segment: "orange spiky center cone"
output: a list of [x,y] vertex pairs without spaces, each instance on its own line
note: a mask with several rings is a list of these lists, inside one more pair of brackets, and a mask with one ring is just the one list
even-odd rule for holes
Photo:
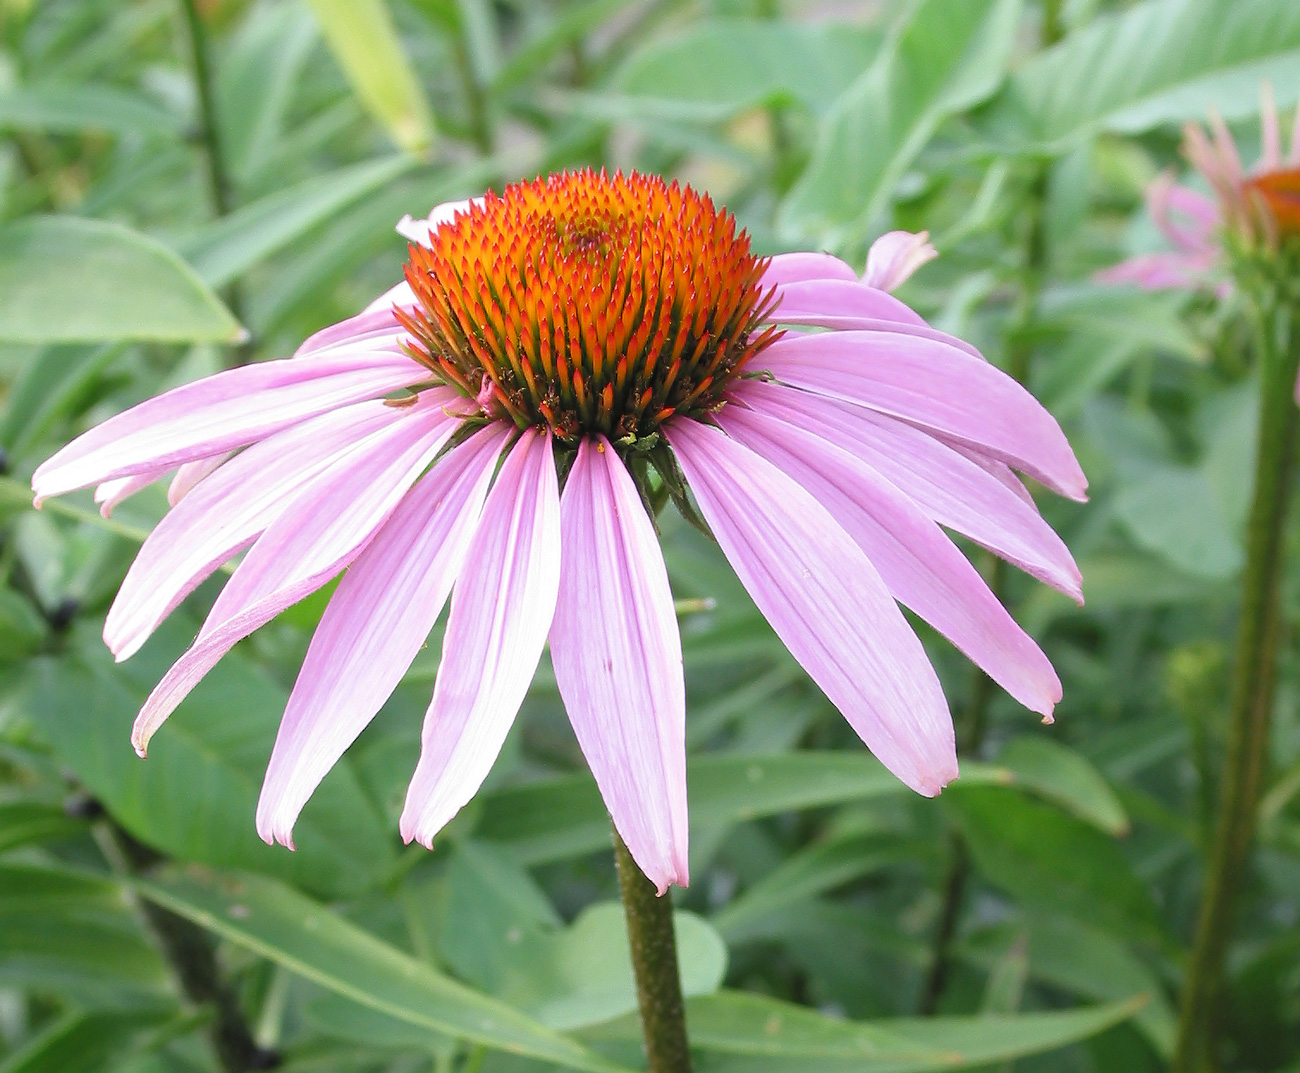
[[1244,185],[1247,191],[1254,194],[1265,206],[1280,238],[1291,238],[1300,237],[1300,167],[1267,172],[1248,179]]
[[419,304],[397,315],[411,335],[411,353],[443,381],[476,399],[488,417],[508,416],[520,427],[549,427],[563,443],[600,433],[627,444],[646,439],[673,415],[700,416],[721,404],[727,384],[780,332],[760,326],[775,299],[759,286],[767,261],[752,254],[748,237],[731,215],[689,188],[648,176],[585,170],[508,186],[434,231],[430,248],[412,245],[405,274]]

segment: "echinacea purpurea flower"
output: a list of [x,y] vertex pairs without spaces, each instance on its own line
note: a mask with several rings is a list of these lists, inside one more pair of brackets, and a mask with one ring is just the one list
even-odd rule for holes
[[291,844],[292,825],[311,792],[391,694],[451,596],[440,667],[400,825],[403,836],[427,844],[477,790],[499,752],[548,639],[561,697],[619,833],[657,888],[688,881],[683,667],[672,593],[646,499],[662,491],[701,516],[776,633],[871,749],[907,786],[931,796],[958,773],[951,720],[936,674],[895,600],[935,626],[1024,705],[1049,719],[1061,688],[1050,664],[940,527],[951,528],[1077,599],[1081,578],[1066,547],[1040,516],[1014,468],[1077,500],[1087,483],[1056,421],[1016,382],[886,292],[934,254],[924,237],[895,231],[873,245],[865,279],[841,260],[818,252],[757,257],[732,217],[692,190],[654,177],[581,171],[515,185],[398,225],[412,242],[405,280],[358,316],[317,333],[291,358],[221,372],[144,402],[84,434],[36,470],[36,500],[93,484],[105,505],[178,467],[171,509],[145,542],[108,616],[104,638],[119,660],[135,652],[164,617],[221,564],[247,548],[193,643],[146,700],[132,735],[138,751],[201,677],[241,638],[342,572],[290,696],[266,775],[256,822],[263,838]]

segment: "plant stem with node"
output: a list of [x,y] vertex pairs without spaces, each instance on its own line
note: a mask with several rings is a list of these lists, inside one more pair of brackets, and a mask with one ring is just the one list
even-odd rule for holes
[[1300,358],[1300,301],[1268,288],[1257,303],[1261,401],[1252,504],[1248,520],[1246,558],[1228,724],[1228,737],[1216,828],[1209,851],[1204,892],[1184,984],[1178,1045],[1172,1073],[1203,1073],[1217,1068],[1217,1019],[1226,949],[1231,935],[1233,910],[1254,835],[1277,677],[1284,528],[1294,475],[1298,412],[1294,393]]
[[647,1073],[690,1073],[691,1067],[677,954],[671,895],[658,896],[654,885],[640,870],[616,829],[613,836],[620,890],[624,907],[647,1059]]

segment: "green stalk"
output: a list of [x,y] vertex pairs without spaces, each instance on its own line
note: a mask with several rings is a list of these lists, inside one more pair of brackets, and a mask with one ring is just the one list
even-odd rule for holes
[[1259,358],[1261,402],[1253,497],[1247,532],[1247,554],[1229,715],[1228,738],[1217,825],[1209,854],[1203,899],[1185,979],[1178,1046],[1172,1069],[1175,1073],[1200,1073],[1217,1068],[1217,1017],[1226,949],[1231,935],[1233,909],[1254,834],[1277,677],[1276,663],[1280,629],[1279,600],[1285,523],[1294,469],[1298,414],[1294,393],[1300,358],[1300,335],[1294,323],[1295,308],[1285,301],[1260,302]]
[[657,896],[655,885],[642,873],[616,829],[613,836],[621,896],[624,907],[647,1058],[647,1073],[690,1073],[691,1066],[679,972],[671,895]]

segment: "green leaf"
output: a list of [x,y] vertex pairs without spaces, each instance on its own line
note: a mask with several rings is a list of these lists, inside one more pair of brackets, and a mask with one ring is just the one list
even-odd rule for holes
[[[951,1017],[853,1022],[827,1016],[816,1011],[758,995],[726,992],[687,1001],[687,1017],[692,1047],[746,1058],[710,1062],[710,1070],[797,1073],[906,1073],[961,1069],[1053,1050],[1083,1040],[1131,1017],[1146,997],[1088,1009],[1007,1016]],[[589,1038],[634,1039],[639,1026],[630,1018],[587,1032]]]
[[98,132],[123,135],[178,135],[184,126],[180,118],[146,98],[111,85],[75,84],[70,83],[12,87],[0,90],[0,130],[36,130],[54,133]]
[[1300,63],[1300,7],[1291,0],[1148,0],[1126,11],[1102,17],[1026,63],[1011,81],[994,117],[1020,123],[1027,137],[1060,149],[1098,130],[1133,134],[1167,123],[1203,119],[1213,107],[1230,120],[1257,112],[1261,83],[1271,80],[1282,106],[1295,100],[1300,85],[1295,76]]
[[174,616],[129,664],[115,665],[90,624],[77,628],[66,655],[40,663],[28,701],[34,718],[59,758],[135,838],[178,858],[291,878],[314,892],[336,896],[364,890],[384,876],[396,862],[395,836],[359,787],[346,760],[337,765],[311,799],[295,829],[297,852],[263,844],[254,831],[255,806],[264,768],[286,699],[285,691],[238,653],[230,653],[198,686],[154,740],[148,760],[139,759],[128,744],[131,723],[149,691],[190,639],[186,623]]
[[110,1063],[135,1051],[143,1033],[156,1028],[172,1018],[172,1014],[149,1011],[126,1012],[96,1011],[84,1013],[73,1013],[57,1020],[18,1051],[0,1064],[0,1073],[99,1073],[109,1067]]
[[1015,773],[1017,784],[1032,789],[1074,815],[1113,836],[1123,836],[1130,830],[1129,820],[1119,799],[1100,772],[1082,755],[1042,734],[1019,736],[1007,742],[998,757],[998,763]]
[[1134,1017],[1134,1022],[1162,1057],[1172,1057],[1178,1020],[1158,977],[1116,937],[1076,920],[1031,916],[1024,920],[977,933],[962,946],[962,957],[988,967],[1022,936],[1028,939],[1027,949],[1031,977],[1093,1000],[1115,1000],[1142,993],[1151,999]]
[[176,254],[144,235],[114,223],[68,216],[30,217],[0,226],[0,343],[49,343],[131,339],[167,342],[238,342],[244,331],[217,297]]
[[742,893],[711,918],[714,925],[730,942],[742,941],[755,933],[766,934],[757,925],[772,914],[799,902],[819,895],[915,856],[916,851],[896,841],[884,839],[879,835],[855,833],[811,845],[789,856],[775,869]]
[[181,879],[135,883],[141,895],[213,932],[351,1000],[414,1025],[515,1053],[524,1054],[594,1073],[615,1073],[621,1069],[509,1007],[451,980],[288,887],[263,878],[249,877],[233,881]]
[[260,262],[293,243],[305,233],[334,216],[338,211],[393,181],[417,163],[412,157],[392,156],[313,176],[293,187],[262,198],[217,221],[179,244],[200,275],[213,287],[223,287]]
[[18,846],[68,839],[86,831],[86,824],[70,816],[60,807],[39,802],[18,800],[0,803],[0,853]]
[[1021,0],[967,0],[959,5],[946,0],[919,0],[889,35],[876,60],[835,105],[821,125],[817,147],[806,170],[782,204],[777,224],[792,239],[811,236],[832,248],[860,241],[886,208],[899,181],[945,118],[977,103],[995,91],[1003,78],[1020,20]]
[[827,22],[807,24],[762,20],[729,19],[700,21],[675,37],[654,41],[631,56],[614,77],[613,91],[627,95],[629,109],[673,119],[715,120],[728,117],[746,108],[797,101],[815,113],[823,113],[853,83],[878,50],[882,35],[877,28]]
[[320,23],[330,47],[364,106],[387,128],[394,141],[400,148],[413,153],[427,149],[433,141],[433,116],[419,81],[407,58],[384,0],[307,0]]
[[944,801],[956,816],[983,877],[1017,901],[1051,913],[1072,912],[1083,918],[1110,923],[1133,934],[1156,940],[1162,937],[1160,918],[1149,892],[1113,839],[1054,807],[1035,801],[1018,791],[995,787],[964,786],[957,784],[945,794]]
[[[784,812],[911,792],[866,751],[779,754],[707,756],[687,761],[692,815],[719,826]],[[585,773],[505,788],[480,795],[477,805],[481,808],[475,836],[502,844],[522,863],[536,863],[582,854],[609,847],[609,817],[593,779]],[[1012,777],[1003,769],[968,763],[962,767],[962,782],[1005,784]]]
[[1173,565],[1196,576],[1211,579],[1225,579],[1237,574],[1244,562],[1244,552],[1240,540],[1223,516],[1205,472],[1200,468],[1150,463],[1146,471],[1126,482],[1113,502],[1116,516],[1140,547],[1164,558]]

